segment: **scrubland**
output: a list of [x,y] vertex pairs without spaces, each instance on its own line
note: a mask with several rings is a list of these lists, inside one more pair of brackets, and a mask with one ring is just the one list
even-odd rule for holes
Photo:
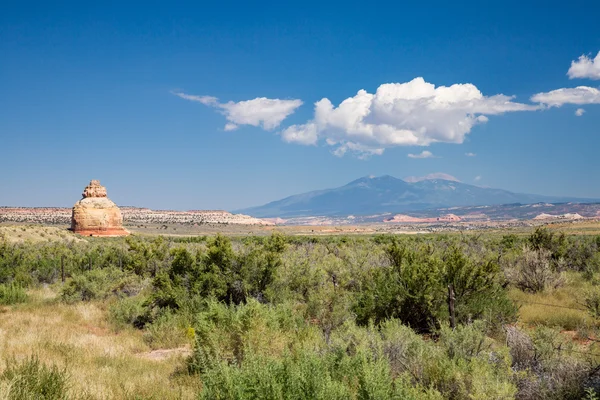
[[188,399],[598,399],[600,354],[600,237],[592,234],[563,235],[558,227],[514,233],[344,236],[288,236],[276,232],[269,236],[228,237],[224,236],[166,237],[145,235],[122,238],[76,238],[67,233],[41,228],[34,233],[17,226],[4,228],[0,236],[0,399]]

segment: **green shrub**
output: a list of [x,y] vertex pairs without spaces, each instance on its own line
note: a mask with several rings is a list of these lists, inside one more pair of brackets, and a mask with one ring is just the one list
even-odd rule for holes
[[548,252],[552,261],[555,262],[566,257],[568,249],[571,244],[564,233],[556,234],[545,227],[537,227],[527,240],[530,248],[537,251],[544,250]]
[[514,384],[508,352],[491,350],[491,340],[485,337],[483,323],[461,327],[454,331],[442,327],[439,344],[425,340],[408,327],[395,320],[384,321],[378,326],[361,327],[348,320],[331,332],[331,339],[327,341],[323,332],[294,315],[301,311],[279,306],[273,307],[254,302],[232,307],[214,301],[202,312],[195,326],[196,340],[193,354],[187,363],[190,373],[198,373],[203,385],[202,398],[243,399],[247,398],[300,399],[306,398],[393,399],[447,398],[464,399],[481,398],[512,399],[517,390]]
[[442,399],[441,395],[434,390],[428,390],[411,382],[406,376],[393,378],[385,359],[373,359],[363,353],[351,356],[340,353],[329,353],[324,355],[308,351],[301,351],[294,354],[289,353],[280,358],[272,358],[250,354],[240,366],[227,364],[221,362],[201,376],[203,387],[201,394],[201,399],[341,399]]
[[367,324],[371,319],[378,323],[390,318],[398,318],[419,332],[428,332],[436,327],[442,307],[446,302],[446,290],[443,283],[443,265],[440,259],[429,254],[427,247],[413,250],[395,241],[385,249],[391,265],[374,268],[371,272],[371,277],[365,277],[364,287],[356,296],[356,302],[354,308],[357,320],[361,324]]
[[255,300],[236,306],[228,306],[213,300],[208,302],[206,309],[197,314],[194,322],[195,338],[194,352],[189,361],[189,372],[201,372],[206,369],[208,364],[212,365],[217,360],[223,360],[227,362],[240,362],[244,361],[246,350],[258,355],[278,355],[291,346],[301,347],[306,343],[322,343],[321,337],[317,335],[317,329],[310,325],[293,310],[290,305],[271,306],[260,304]]
[[452,285],[454,289],[456,321],[460,323],[465,323],[476,319],[487,318],[498,325],[512,321],[516,318],[517,308],[509,299],[505,290],[499,264],[488,256],[470,255],[461,246],[451,245],[438,255],[431,246],[421,246],[414,249],[394,241],[385,249],[391,266],[374,267],[367,276],[363,276],[362,286],[355,296],[356,300],[353,308],[358,323],[365,325],[372,319],[376,324],[390,318],[397,318],[419,332],[427,332],[439,327],[440,322],[448,319],[448,286]]
[[6,398],[12,400],[51,400],[68,399],[69,377],[66,371],[54,365],[47,366],[40,362],[37,357],[34,356],[19,363],[13,359],[8,361],[7,366],[0,379],[8,383],[7,388]]
[[482,254],[468,254],[466,249],[458,246],[450,246],[443,255],[444,270],[442,280],[445,287],[452,285],[455,298],[455,306],[456,322],[464,323],[483,318],[497,327],[516,320],[517,308],[508,297],[500,267],[494,255]]
[[119,296],[125,296],[135,294],[141,290],[142,284],[140,277],[133,276],[116,268],[111,267],[103,269],[95,269],[81,273],[75,275],[66,282],[61,291],[61,297],[66,302],[86,301],[106,298],[112,295]]
[[517,389],[513,383],[513,374],[510,366],[510,356],[505,349],[495,350],[492,346],[491,340],[484,335],[485,328],[482,322],[471,325],[459,326],[454,331],[444,324],[439,332],[439,344],[424,340],[409,328],[401,325],[398,321],[388,321],[381,326],[381,336],[383,352],[390,364],[394,374],[407,374],[424,387],[433,388],[445,398],[456,399],[513,399]]
[[118,299],[118,300],[110,305],[109,310],[109,318],[117,327],[122,328],[126,326],[131,326],[142,327],[144,315],[146,311],[144,304],[146,300],[144,297],[138,296],[133,297],[126,297]]
[[23,287],[19,285],[14,283],[8,284],[0,284],[0,304],[7,305],[22,303],[26,302],[28,299],[27,293]]
[[588,280],[592,280],[600,271],[600,248],[595,253],[591,255],[583,261],[581,261],[581,267],[583,274],[584,278]]
[[145,325],[144,339],[149,346],[154,349],[163,348],[176,348],[188,344],[191,340],[188,336],[188,328],[190,328],[189,322],[184,315],[175,313],[171,311],[165,311],[159,315],[149,324]]
[[503,236],[500,242],[500,248],[504,251],[511,250],[515,248],[519,242],[519,237],[513,234],[508,234]]
[[453,330],[444,324],[439,333],[439,339],[440,343],[446,350],[450,359],[455,359],[459,358],[467,360],[480,356],[481,353],[489,350],[491,345],[490,341],[485,334],[485,323],[478,321],[472,325],[467,325],[459,326]]
[[584,304],[587,310],[592,317],[596,318],[600,318],[600,287],[595,286],[588,290],[584,294]]
[[600,397],[597,392],[593,388],[589,387],[585,389],[585,397],[582,399],[587,400],[600,400]]

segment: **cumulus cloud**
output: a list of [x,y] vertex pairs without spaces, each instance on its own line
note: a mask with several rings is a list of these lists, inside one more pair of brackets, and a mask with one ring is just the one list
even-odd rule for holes
[[477,154],[470,152],[468,152],[464,154],[468,157],[475,157],[476,155]]
[[514,102],[513,97],[500,94],[486,97],[472,84],[457,84],[437,87],[420,77],[404,83],[390,83],[381,85],[374,94],[360,89],[355,96],[346,99],[336,106],[328,99],[324,98],[315,103],[314,118],[304,124],[291,126],[280,133],[284,141],[302,144],[316,144],[323,139],[328,145],[337,147],[335,152],[343,154],[350,150],[358,154],[368,153],[379,154],[386,148],[398,146],[426,146],[436,142],[455,143],[462,143],[473,127],[488,121],[487,115],[496,115],[508,112],[537,110],[540,106]]
[[[579,86],[574,88],[562,88],[546,92],[537,93],[531,97],[531,102],[539,103],[549,107],[560,107],[565,104],[573,104],[577,105],[592,104],[600,104],[600,89],[587,86]],[[571,79],[576,78],[600,79],[600,50],[594,59],[585,55],[580,56],[578,60],[572,62],[567,74]],[[580,108],[575,111],[575,116],[582,116],[585,111]]]
[[421,181],[425,180],[440,179],[452,181],[460,182],[460,180],[450,174],[439,172],[436,173],[432,173],[424,176],[419,177],[415,176],[411,176],[404,178],[404,181],[407,182],[412,183]]
[[587,78],[596,80],[600,80],[600,50],[594,59],[585,55],[580,56],[577,61],[572,61],[571,66],[567,73],[570,79],[577,78]]
[[579,105],[588,104],[600,104],[600,90],[592,87],[582,86],[574,88],[562,88],[546,92],[538,93],[531,97],[531,101],[544,104],[550,107],[559,107],[565,104],[575,104]]
[[434,158],[435,156],[429,151],[422,151],[421,153],[417,154],[408,154],[409,159],[410,158],[417,159]]
[[290,115],[299,107],[304,103],[299,99],[288,100],[261,98],[237,102],[220,103],[216,97],[191,95],[179,92],[173,92],[173,94],[179,97],[190,101],[194,101],[217,109],[225,116],[228,122],[223,129],[229,131],[237,129],[241,125],[261,126],[264,129],[269,130],[277,128],[286,117]]
[[479,175],[475,177],[474,180],[476,182],[480,181],[482,178],[483,177]]
[[293,125],[284,130],[281,134],[282,138],[285,142],[292,143],[296,143],[306,145],[315,145],[318,140],[318,132],[316,124],[306,124],[301,126],[297,125]]

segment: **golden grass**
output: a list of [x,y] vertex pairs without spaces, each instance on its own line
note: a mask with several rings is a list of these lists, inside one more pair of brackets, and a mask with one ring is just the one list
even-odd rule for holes
[[557,223],[547,225],[548,229],[555,230],[561,232],[571,235],[600,235],[600,219],[596,219],[594,220],[588,220],[571,222]]
[[519,321],[524,324],[530,326],[542,325],[561,328],[565,330],[572,330],[590,328],[596,326],[596,321],[588,313],[582,304],[583,300],[583,294],[590,284],[577,274],[568,274],[566,283],[564,286],[554,290],[550,290],[540,293],[529,293],[516,289],[512,289],[509,294],[512,299],[521,307],[519,311]]
[[52,226],[34,225],[0,225],[0,236],[4,236],[11,242],[23,242],[27,241],[34,242],[57,241],[63,241],[67,242],[84,240],[65,228]]
[[80,303],[73,305],[60,303],[51,297],[49,288],[32,292],[32,302],[18,306],[0,308],[0,369],[4,369],[7,358],[23,359],[36,354],[42,362],[66,367],[71,380],[72,390],[78,397],[83,395],[97,399],[144,398],[167,399],[172,398],[194,398],[198,391],[198,379],[175,373],[184,366],[184,356],[188,349],[170,352],[164,357],[152,357],[140,331],[129,329],[116,332],[106,319],[107,314],[102,303]]

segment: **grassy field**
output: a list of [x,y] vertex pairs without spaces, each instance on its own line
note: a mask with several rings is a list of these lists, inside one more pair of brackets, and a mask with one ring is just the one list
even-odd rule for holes
[[26,225],[2,224],[4,225],[0,225],[0,235],[12,242],[19,242],[32,241],[36,242],[45,241],[61,241],[68,242],[85,240],[81,237],[74,234],[65,227],[36,225],[32,224]]
[[[416,235],[349,234],[331,227],[309,237],[298,234],[309,228],[289,227],[283,235],[242,235],[237,226],[227,236],[153,236],[148,228],[128,238],[82,238],[58,227],[0,225],[0,399],[38,398],[83,399],[229,399],[288,398],[423,399],[560,399],[593,398],[596,366],[600,365],[600,239],[597,235],[598,223],[552,224],[545,230],[524,229]],[[456,328],[450,330],[447,287],[451,282],[456,292]]]
[[0,356],[5,368],[7,360],[25,360],[32,356],[38,357],[41,362],[65,368],[70,378],[70,392],[77,398],[165,398],[193,398],[198,389],[198,383],[184,374],[178,375],[178,370],[182,368],[183,360],[190,352],[190,344],[163,352],[153,351],[144,338],[143,332],[134,328],[118,330],[108,322],[107,302],[90,302],[71,305],[61,302],[54,288],[44,288],[29,291],[30,301],[23,305],[0,306]]

